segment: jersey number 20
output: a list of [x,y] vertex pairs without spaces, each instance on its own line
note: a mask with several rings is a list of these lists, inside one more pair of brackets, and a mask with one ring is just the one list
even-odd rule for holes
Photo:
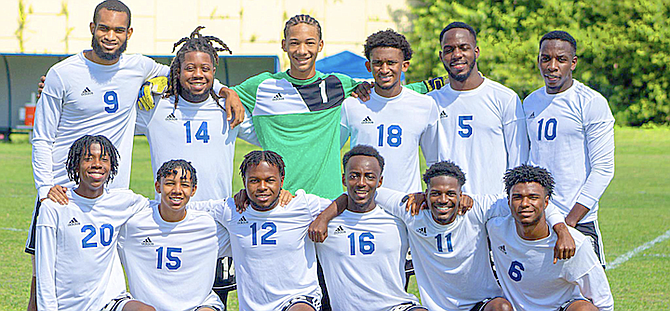
[[[84,225],[81,229],[81,233],[89,232],[82,240],[82,248],[94,248],[98,246],[97,242],[90,242],[98,231],[93,225]],[[110,224],[103,224],[99,230],[99,237],[100,243],[104,246],[110,246],[114,232],[114,227]]]

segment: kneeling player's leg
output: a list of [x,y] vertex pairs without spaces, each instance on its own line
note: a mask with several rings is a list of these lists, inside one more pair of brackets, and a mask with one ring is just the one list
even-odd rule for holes
[[26,242],[25,248],[25,252],[31,254],[32,270],[32,277],[31,282],[30,295],[28,304],[27,311],[37,311],[36,296],[36,281],[35,258],[34,256],[35,252],[35,234],[37,218],[39,214],[39,208],[41,203],[37,198],[36,200],[35,207],[33,211],[33,215],[29,231],[29,235]]
[[199,311],[223,311],[218,309],[217,308],[207,307],[206,307],[199,307],[194,310]]
[[481,302],[481,307],[479,309],[475,309],[479,304],[478,304],[471,310],[480,311],[513,311],[514,309],[509,301],[502,297],[498,297],[486,300]]
[[303,295],[293,297],[285,303],[280,307],[280,310],[285,311],[318,311],[322,310],[320,297],[315,297]]
[[315,309],[314,308],[314,307],[308,304],[304,303],[297,303],[287,309],[287,311],[319,311]]
[[571,300],[562,305],[558,310],[559,311],[598,311],[598,308],[593,305],[590,301],[581,299],[576,299],[578,300]]
[[390,311],[428,311],[425,307],[421,306],[414,302],[409,302],[407,303],[403,303],[395,306],[390,309]]
[[135,300],[126,303],[122,310],[125,311],[156,311],[156,309],[139,301]]
[[101,311],[157,311],[153,307],[143,303],[137,300],[134,300],[131,294],[127,292],[125,292],[114,298],[108,303],[103,307]]

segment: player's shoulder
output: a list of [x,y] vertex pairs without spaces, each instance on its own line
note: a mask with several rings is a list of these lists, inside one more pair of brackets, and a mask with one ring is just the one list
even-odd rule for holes
[[602,100],[606,101],[606,98],[600,93],[586,85],[575,79],[573,79],[573,87],[575,95],[579,97],[586,104],[593,102],[595,100]]
[[403,88],[403,92],[404,92],[403,96],[405,96],[407,100],[410,100],[414,103],[418,103],[416,104],[421,105],[430,106],[435,105],[435,100],[430,96],[426,94],[422,94],[415,91],[411,89],[404,87]]
[[136,193],[129,189],[108,189],[104,195],[107,201],[138,203],[143,203],[149,206],[149,199],[141,195]]
[[492,232],[497,232],[497,235],[502,236],[500,233],[503,233],[510,224],[513,224],[514,220],[512,216],[510,215],[507,215],[503,216],[497,216],[493,217],[487,221],[486,226],[490,234]]
[[546,93],[546,86],[543,86],[530,93],[529,95],[525,97],[523,101],[524,105],[529,104],[531,104],[543,98]]
[[483,85],[482,85],[485,89],[492,90],[497,98],[503,98],[501,99],[516,97],[518,98],[518,94],[513,90],[496,81],[492,80],[488,78],[483,78],[485,79]]

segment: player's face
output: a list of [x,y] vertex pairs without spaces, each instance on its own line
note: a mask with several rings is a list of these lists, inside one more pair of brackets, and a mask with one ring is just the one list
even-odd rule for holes
[[544,219],[544,211],[548,203],[549,198],[546,194],[545,189],[538,182],[528,182],[526,183],[518,183],[510,189],[509,198],[509,204],[511,211],[511,213],[518,225],[527,226],[532,226],[537,224],[542,219]]
[[179,80],[183,93],[179,94],[189,101],[194,102],[201,102],[205,100],[209,97],[209,93],[213,86],[214,76],[216,70],[212,58],[208,53],[197,51],[193,51],[184,54],[180,67]]
[[542,42],[538,59],[538,66],[545,82],[547,93],[553,94],[565,91],[572,85],[572,73],[576,67],[577,61],[577,56],[575,55],[571,45],[567,41],[557,40],[546,40]]
[[284,180],[280,173],[279,168],[264,161],[261,161],[258,165],[248,167],[245,176],[244,182],[248,198],[256,209],[266,210],[274,208],[277,202]]
[[309,79],[315,75],[315,63],[318,53],[323,49],[323,42],[319,37],[318,30],[315,26],[303,23],[289,27],[286,39],[282,40],[282,48],[288,55],[290,62],[290,73],[292,77],[299,79]]
[[441,44],[440,58],[450,77],[460,82],[467,80],[470,76],[473,70],[477,67],[476,62],[479,55],[479,49],[476,45],[474,38],[467,29],[459,28],[453,28],[446,32],[443,37]]
[[374,197],[376,190],[382,184],[381,169],[378,161],[375,157],[358,155],[350,158],[345,169],[343,176],[343,183],[347,190],[349,201],[359,208],[368,206],[374,202]]
[[461,187],[459,184],[457,179],[451,176],[446,176],[437,176],[430,179],[430,184],[426,190],[426,194],[433,219],[438,223],[444,225],[453,222],[456,218],[460,203]]
[[370,54],[370,60],[366,64],[367,69],[372,73],[375,81],[375,90],[378,94],[386,96],[394,96],[400,93],[401,89],[400,80],[402,72],[406,72],[409,66],[409,61],[404,61],[404,56],[401,49],[390,47],[379,47],[373,49]]
[[132,35],[133,29],[128,27],[128,18],[127,13],[108,10],[103,8],[98,12],[97,24],[90,23],[90,31],[93,36],[92,41],[92,47],[95,55],[100,59],[104,61],[116,61],[125,50],[127,45],[127,41]]
[[178,211],[183,210],[190,199],[195,193],[197,186],[192,183],[191,173],[177,166],[174,173],[165,177],[161,178],[160,182],[155,183],[155,191],[161,195],[161,209],[167,208],[173,211]]
[[98,143],[93,143],[89,148],[88,152],[83,153],[79,163],[79,174],[80,180],[77,191],[79,195],[89,198],[94,198],[102,194],[105,184],[109,177],[111,169],[111,161],[108,155],[103,152],[102,146]]

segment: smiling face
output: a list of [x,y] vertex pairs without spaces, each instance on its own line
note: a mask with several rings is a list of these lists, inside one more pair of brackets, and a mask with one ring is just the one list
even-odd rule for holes
[[90,22],[90,29],[92,36],[93,34],[92,43],[93,53],[89,54],[92,61],[102,64],[112,64],[116,62],[120,56],[125,50],[127,45],[127,41],[132,35],[133,29],[128,26],[128,15],[124,12],[113,11],[103,8],[98,13],[97,23]]
[[374,198],[376,190],[382,184],[381,169],[379,162],[375,157],[361,155],[357,155],[350,158],[345,169],[342,180],[344,185],[347,189],[349,205],[357,212],[363,212],[371,210],[374,206]]
[[402,72],[406,72],[409,66],[409,61],[404,61],[404,55],[401,49],[390,47],[377,47],[372,50],[370,54],[370,60],[366,62],[366,67],[373,75],[375,82],[374,90],[378,94],[385,97],[392,97],[398,95],[401,91],[401,86],[400,81]]
[[110,156],[103,152],[101,144],[96,142],[91,144],[88,151],[83,153],[79,162],[78,173],[79,171],[79,184],[75,192],[80,195],[87,198],[95,198],[101,195],[104,190],[104,186],[110,176],[111,166]]
[[479,56],[479,48],[477,47],[475,39],[467,29],[461,28],[452,28],[445,33],[442,39],[441,44],[442,49],[439,54],[443,64],[449,75],[449,78],[461,82],[465,82],[471,75],[473,71],[477,72],[477,60]]
[[162,215],[170,213],[171,214],[182,212],[185,216],[185,207],[190,199],[195,193],[197,186],[193,184],[192,176],[190,172],[180,167],[176,167],[173,173],[161,178],[160,181],[155,182],[155,191],[160,194],[161,198],[160,206],[161,214]]
[[431,178],[427,189],[426,190],[426,194],[433,219],[438,223],[444,225],[448,224],[454,221],[456,218],[460,203],[461,187],[457,179],[451,176],[442,175]]
[[275,207],[283,184],[283,177],[282,177],[279,169],[275,166],[271,165],[268,162],[262,161],[257,165],[248,167],[244,177],[244,182],[248,198],[252,203],[252,208],[259,210],[269,210]]
[[315,63],[318,53],[323,49],[323,42],[319,36],[318,30],[316,26],[311,25],[304,23],[299,23],[288,28],[287,36],[282,42],[282,48],[288,55],[290,62],[290,69],[289,74],[294,78],[303,80],[311,78],[315,75]]
[[577,57],[574,50],[570,44],[566,41],[555,39],[542,41],[538,58],[538,66],[545,82],[547,93],[552,94],[563,92],[572,86],[572,72],[576,69]]
[[207,52],[193,51],[184,54],[180,64],[179,80],[181,87],[181,96],[190,102],[202,102],[208,98],[214,82],[214,75],[216,70],[211,56]]
[[510,189],[509,198],[509,204],[511,211],[511,213],[515,220],[518,227],[528,227],[536,225],[544,220],[544,213],[545,209],[548,204],[549,199],[543,186],[536,182],[522,182],[516,184]]

